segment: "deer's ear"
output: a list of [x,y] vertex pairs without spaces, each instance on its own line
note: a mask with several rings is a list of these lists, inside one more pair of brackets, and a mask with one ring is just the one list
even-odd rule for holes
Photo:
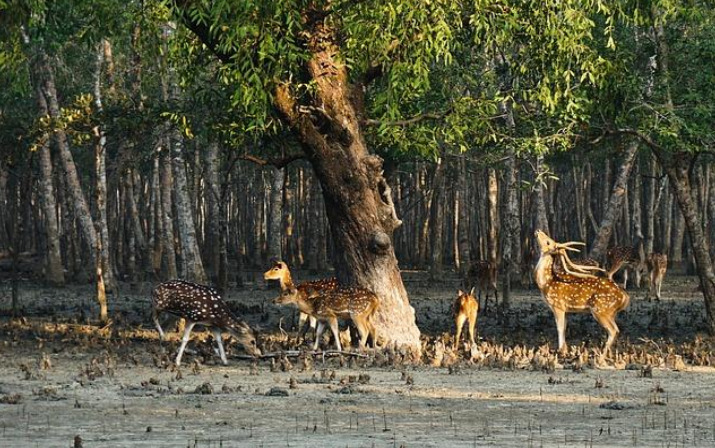
[[475,287],[472,287],[470,291],[469,295],[473,296],[475,292]]
[[464,295],[464,293],[460,288],[458,291],[458,296],[460,296]]

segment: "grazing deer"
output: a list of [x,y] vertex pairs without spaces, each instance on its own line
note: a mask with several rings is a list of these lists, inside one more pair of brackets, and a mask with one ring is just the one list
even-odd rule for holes
[[[278,280],[282,291],[288,291],[295,288],[302,298],[306,300],[327,291],[332,291],[338,287],[338,283],[336,278],[323,279],[304,282],[296,286],[293,282],[287,263],[279,260],[273,262],[272,267],[264,273],[264,280]],[[298,326],[298,332],[301,333],[306,321],[310,321],[310,328],[316,329],[316,318],[300,310]]]
[[494,298],[495,304],[498,300],[497,283],[497,269],[495,265],[489,261],[479,260],[471,263],[467,269],[465,279],[465,287],[468,289],[476,287],[478,291],[480,301],[483,292],[485,296],[483,309],[486,312],[489,295],[490,290],[494,292]]
[[[566,313],[579,312],[590,312],[601,326],[609,333],[602,356],[606,357],[619,332],[615,319],[618,312],[626,308],[630,300],[628,294],[609,278],[596,276],[591,273],[602,269],[597,267],[574,264],[569,258],[566,250],[577,251],[572,245],[585,243],[576,242],[558,243],[546,235],[543,231],[537,230],[535,235],[541,251],[541,255],[534,272],[535,281],[555,317],[559,342],[559,350],[563,352],[566,347],[565,335],[566,325]],[[557,259],[562,263],[564,273],[559,275],[554,272],[554,264]]]
[[227,365],[227,361],[222,341],[221,331],[225,330],[234,336],[248,354],[255,356],[261,356],[261,351],[257,348],[254,332],[247,324],[234,316],[227,305],[213,288],[181,280],[175,280],[162,283],[155,288],[152,293],[152,318],[159,332],[162,341],[165,335],[158,318],[159,312],[167,312],[185,319],[186,323],[181,345],[175,360],[176,365],[180,366],[182,356],[190,337],[190,333],[196,324],[200,324],[210,328],[217,342],[219,353],[223,364]]
[[623,289],[627,289],[628,275],[628,270],[631,269],[635,272],[636,287],[640,288],[641,282],[641,277],[646,271],[645,256],[643,252],[642,243],[637,246],[614,246],[607,251],[607,257],[609,268],[607,272],[608,277],[612,280],[615,273],[624,267],[623,276]]
[[652,253],[647,256],[646,261],[649,273],[649,285],[648,300],[650,301],[653,295],[655,295],[657,301],[661,299],[661,290],[662,282],[666,273],[667,267],[667,254]]
[[324,291],[315,297],[307,298],[294,287],[281,293],[273,302],[278,305],[293,304],[302,312],[317,319],[317,328],[316,337],[312,348],[317,351],[320,338],[326,323],[329,325],[335,340],[337,350],[342,351],[338,328],[338,319],[351,319],[356,326],[360,337],[360,348],[364,348],[369,334],[372,338],[373,349],[376,345],[376,329],[370,320],[379,305],[379,300],[375,294],[363,288],[343,286],[329,291]]
[[469,326],[468,327],[470,342],[471,344],[475,344],[474,330],[477,318],[479,303],[474,296],[474,289],[473,287],[469,293],[459,290],[457,294],[457,298],[454,304],[454,314],[456,329],[456,333],[454,343],[454,349],[456,350],[459,344],[462,330],[465,321],[468,321]]

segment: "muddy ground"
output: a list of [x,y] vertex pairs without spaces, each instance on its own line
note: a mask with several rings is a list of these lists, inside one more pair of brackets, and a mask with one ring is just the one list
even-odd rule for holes
[[[425,273],[405,273],[405,281],[423,333],[425,355],[418,363],[406,361],[399,352],[388,351],[363,357],[310,357],[253,361],[236,358],[240,350],[229,342],[230,364],[223,367],[213,352],[213,341],[205,332],[196,332],[180,371],[170,365],[178,345],[177,338],[161,344],[148,319],[150,285],[123,286],[110,306],[114,324],[104,329],[91,324],[96,312],[90,286],[53,290],[26,282],[21,285],[24,319],[0,318],[0,447],[69,447],[79,435],[83,447],[144,446],[148,447],[319,446],[362,447],[423,446],[647,446],[715,446],[715,341],[705,336],[704,307],[693,277],[668,277],[660,304],[644,302],[645,291],[633,291],[631,307],[617,319],[623,332],[617,346],[618,355],[604,366],[595,362],[605,335],[589,315],[570,315],[567,337],[573,350],[558,359],[553,352],[557,334],[549,311],[536,290],[517,290],[510,313],[487,312],[479,315],[480,344],[471,351],[451,352],[448,333],[453,331],[449,310],[457,288],[456,277],[439,283],[427,281]],[[261,327],[264,352],[292,348],[290,327],[295,313],[268,303],[277,293],[258,280],[225,295],[234,308],[251,323]],[[9,285],[0,286],[0,310],[9,308]]]

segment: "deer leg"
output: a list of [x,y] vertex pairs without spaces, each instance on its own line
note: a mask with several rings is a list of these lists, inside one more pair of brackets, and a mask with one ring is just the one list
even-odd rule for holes
[[308,315],[302,312],[299,312],[299,316],[297,326],[298,334],[300,335],[301,334],[305,324],[308,319]]
[[370,329],[372,341],[372,346],[373,348],[377,348],[377,341],[378,339],[377,332],[376,328],[372,322],[370,322]]
[[610,352],[611,347],[615,341],[617,336],[619,332],[619,329],[615,321],[615,315],[610,316],[608,315],[601,315],[594,313],[592,313],[594,317],[602,327],[606,330],[608,334],[608,338],[605,344],[604,349],[602,355],[603,360]]
[[223,365],[228,365],[227,360],[222,340],[222,334],[220,329],[218,328],[213,328],[212,331],[213,334],[218,346],[219,354],[221,358]]
[[455,321],[456,329],[456,333],[454,343],[454,347],[455,351],[458,348],[461,336],[462,329],[464,324],[466,320],[466,315],[462,314],[464,313],[459,313],[456,318]]
[[474,330],[475,328],[477,317],[477,312],[475,309],[468,317],[469,325],[469,329],[468,327],[470,339],[471,344],[475,344]]
[[[301,338],[304,340],[306,335],[310,329],[315,330],[316,328],[316,321],[315,317],[309,315],[302,312],[299,313],[298,327],[297,338],[296,343],[300,342]],[[309,327],[305,326],[306,322],[309,322]]]
[[628,268],[627,268],[623,270],[623,289],[625,290],[627,289],[628,275]]
[[152,318],[159,333],[160,339],[162,342],[165,338],[165,334],[160,324],[156,310],[152,309]]
[[553,311],[556,323],[558,336],[558,349],[560,353],[565,353],[566,349],[565,330],[566,332],[566,315],[565,311],[561,310],[554,309]]
[[369,325],[364,317],[354,316],[352,319],[358,331],[360,337],[359,346],[360,349],[364,349],[366,345],[369,334],[369,329],[368,331]]
[[657,274],[655,271],[651,271],[650,276],[648,297],[648,301],[651,301],[652,297],[655,295],[658,300],[660,299],[659,295],[660,295],[657,289],[658,287],[657,278]]
[[313,346],[313,350],[315,351],[318,349],[319,341],[322,335],[325,325],[323,321],[318,321],[315,339]]
[[612,265],[610,269],[608,270],[607,275],[610,280],[613,281],[613,277],[615,273],[619,270],[622,264],[622,262],[617,262],[613,265]]
[[661,288],[663,277],[659,277],[661,278],[656,278],[656,296],[657,300],[660,300],[661,298]]
[[336,345],[336,347],[338,351],[342,351],[342,349],[339,336],[339,330],[337,318],[333,317],[329,319],[329,322],[330,328],[335,339]]
[[182,338],[182,342],[179,349],[175,362],[177,366],[180,366],[182,356],[190,337],[190,334],[193,328],[197,324],[194,322],[188,322],[185,327],[184,334]]

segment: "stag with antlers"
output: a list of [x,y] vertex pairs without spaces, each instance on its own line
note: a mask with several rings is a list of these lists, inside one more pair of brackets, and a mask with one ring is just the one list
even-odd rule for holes
[[[615,319],[618,312],[626,308],[630,300],[628,294],[609,278],[596,276],[593,272],[604,271],[600,267],[576,264],[568,258],[567,251],[579,251],[572,246],[585,244],[580,242],[558,243],[546,235],[543,231],[537,230],[535,234],[541,253],[540,258],[534,272],[536,282],[543,296],[553,313],[556,321],[559,343],[559,350],[563,352],[566,347],[565,334],[567,313],[582,312],[590,312],[601,326],[608,332],[608,338],[602,354],[603,358],[608,354],[619,332]],[[563,271],[554,271],[554,264],[557,259],[562,264]]]

